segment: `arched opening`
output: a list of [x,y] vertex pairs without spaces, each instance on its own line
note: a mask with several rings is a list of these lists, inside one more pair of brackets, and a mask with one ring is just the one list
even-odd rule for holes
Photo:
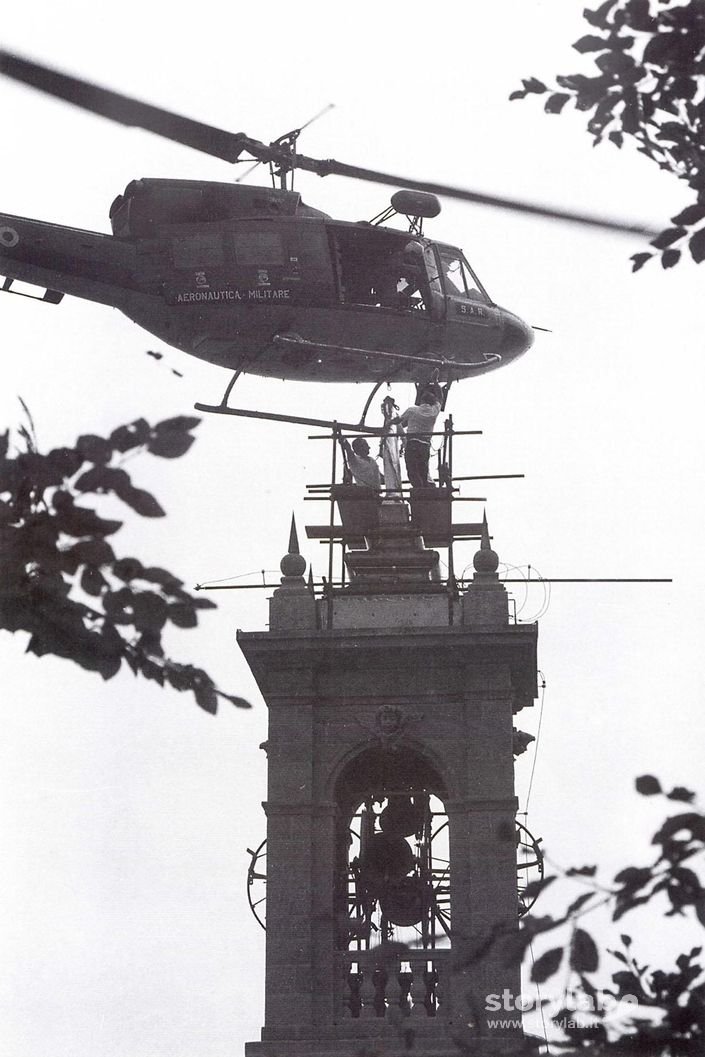
[[369,749],[346,765],[336,784],[336,799],[339,809],[336,842],[336,896],[339,950],[362,952],[399,943],[418,950],[433,950],[449,947],[451,925],[449,831],[445,808],[446,790],[436,768],[423,756],[412,749]]

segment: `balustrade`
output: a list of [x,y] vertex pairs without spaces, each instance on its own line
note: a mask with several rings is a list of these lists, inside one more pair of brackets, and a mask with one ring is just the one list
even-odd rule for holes
[[449,950],[415,950],[392,954],[382,947],[366,951],[347,951],[342,954],[341,975],[343,987],[339,1005],[343,1017],[356,1019],[414,1017],[446,1017],[449,1013]]

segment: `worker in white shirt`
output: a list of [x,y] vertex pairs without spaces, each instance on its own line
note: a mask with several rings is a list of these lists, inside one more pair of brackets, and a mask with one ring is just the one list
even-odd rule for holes
[[341,442],[346,454],[348,464],[356,484],[364,486],[379,491],[381,486],[381,474],[376,460],[370,456],[370,447],[365,437],[358,437],[350,444],[346,438],[342,438]]
[[406,430],[405,449],[405,458],[408,478],[412,488],[429,486],[429,463],[431,439],[436,420],[441,410],[441,405],[437,395],[431,388],[423,391],[419,399],[419,403],[408,408],[397,420]]

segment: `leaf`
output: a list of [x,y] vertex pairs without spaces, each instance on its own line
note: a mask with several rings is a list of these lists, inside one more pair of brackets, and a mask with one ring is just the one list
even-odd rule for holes
[[148,423],[143,417],[129,424],[119,427],[110,434],[109,441],[114,450],[123,453],[145,443],[149,437],[150,431],[150,427]]
[[628,948],[631,947],[632,939],[629,935],[625,934],[621,934],[620,939],[624,946]]
[[522,895],[525,900],[528,900],[533,898],[543,891],[558,878],[554,875],[546,878],[538,879],[527,884],[522,891]]
[[661,785],[657,778],[651,775],[642,775],[636,779],[635,786],[638,793],[647,796],[654,795],[662,792]]
[[646,262],[653,257],[653,253],[642,252],[632,255],[631,259],[633,262],[632,271],[635,272],[641,269]]
[[104,493],[113,492],[121,498],[123,494],[131,488],[131,483],[129,475],[121,469],[104,465],[98,465],[80,475],[75,483],[75,488],[82,492],[99,492]]
[[53,449],[48,453],[47,458],[50,465],[64,478],[72,477],[80,468],[84,461],[82,456],[74,449],[66,447]]
[[106,592],[102,599],[103,607],[107,616],[113,623],[118,624],[127,625],[132,624],[133,616],[133,593],[129,588],[125,587],[115,591],[110,591]]
[[211,714],[216,715],[218,706],[218,697],[214,687],[211,685],[196,686],[193,691],[197,703],[202,709]]
[[156,424],[155,430],[158,434],[167,431],[187,432],[197,427],[201,421],[200,417],[182,415],[173,417],[162,421]]
[[657,134],[657,138],[662,141],[676,143],[682,143],[687,135],[687,129],[684,124],[677,122],[669,121],[660,125]]
[[641,124],[641,115],[638,104],[634,101],[626,102],[622,112],[621,119],[622,129],[624,133],[633,134],[639,131]]
[[57,493],[52,499],[52,504],[57,510],[57,526],[62,532],[75,537],[100,535],[104,536],[113,534],[121,528],[122,522],[118,521],[102,519],[91,509],[73,505],[72,500],[69,504],[63,502],[57,508]]
[[181,587],[184,583],[168,571],[159,567],[152,566],[141,569],[141,577],[146,580],[157,583],[167,589]]
[[569,93],[555,93],[550,95],[546,101],[544,107],[545,113],[556,114],[561,112],[563,108],[570,98]]
[[81,540],[63,552],[76,563],[94,566],[109,565],[114,559],[114,552],[108,543],[103,538],[91,538],[93,539]]
[[646,884],[652,878],[652,870],[648,867],[639,868],[633,867],[627,867],[619,872],[614,878],[615,883],[620,884],[626,889],[636,890]]
[[165,431],[151,437],[147,443],[147,448],[151,454],[165,458],[177,458],[186,453],[196,439],[188,433]]
[[682,251],[674,249],[668,249],[663,252],[661,259],[662,266],[665,270],[676,265],[680,259]]
[[689,830],[695,840],[705,844],[705,816],[695,812],[687,812],[667,818],[652,840],[653,844],[663,844],[672,839],[675,835],[683,830]]
[[575,913],[593,897],[594,893],[590,891],[582,894],[571,903],[567,909],[566,915],[569,916]]
[[703,927],[705,927],[705,897],[701,897],[696,901],[695,906],[695,910],[698,920]]
[[603,51],[608,47],[608,43],[605,38],[592,35],[586,35],[573,44],[572,47],[581,54],[597,51]]
[[628,912],[638,906],[649,902],[653,893],[640,896],[630,896],[621,900],[619,904],[613,913],[612,920],[616,922]]
[[629,964],[628,960],[622,952],[608,948],[607,950],[609,954],[618,960],[625,965]]
[[687,233],[686,228],[680,226],[666,229],[658,234],[654,239],[650,240],[651,245],[658,249],[664,249],[669,246],[674,242],[681,238]]
[[705,218],[705,205],[697,204],[693,204],[686,207],[679,213],[675,216],[671,218],[674,224],[681,225],[691,225],[696,223]]
[[587,865],[579,868],[574,867],[570,868],[566,871],[566,876],[572,877],[573,876],[581,876],[594,877],[598,868],[592,865],[588,866]]
[[136,629],[140,631],[160,631],[167,619],[167,604],[160,596],[153,592],[147,591],[139,591],[134,593],[132,598],[133,622]]
[[147,491],[133,487],[131,487],[125,491],[121,497],[125,503],[142,516],[149,517],[161,517],[165,516],[165,512],[155,498]]
[[672,800],[692,803],[695,798],[695,793],[683,787],[675,787],[667,794],[667,798]]
[[527,93],[533,93],[540,94],[548,90],[546,85],[536,78],[532,77],[528,79],[522,79],[522,83]]
[[248,709],[252,707],[251,703],[240,697],[224,693],[221,691],[219,695],[236,707]]
[[594,941],[588,932],[579,928],[574,933],[571,942],[569,960],[571,968],[580,973],[589,973],[597,970],[599,962],[598,951]]
[[628,25],[639,31],[646,32],[653,31],[657,21],[651,16],[650,11],[649,0],[629,0],[625,10],[625,20]]
[[643,55],[643,62],[660,66],[665,66],[675,57],[677,57],[678,49],[678,40],[676,34],[671,31],[662,31],[655,34],[646,45]]
[[689,241],[689,249],[693,260],[697,263],[701,263],[705,258],[705,228],[701,228],[692,235]]
[[674,906],[692,905],[705,894],[697,875],[692,869],[679,866],[673,868],[671,872],[672,883],[669,885],[668,894]]
[[607,0],[596,9],[584,9],[583,16],[588,23],[596,27],[603,28],[607,28],[607,16],[615,5],[618,0]]
[[634,972],[620,970],[612,975],[612,982],[617,985],[619,997],[629,994],[638,996],[642,996],[642,986],[640,981]]
[[80,436],[76,444],[76,450],[84,459],[96,463],[107,463],[111,457],[112,453],[111,445],[103,438],[96,435],[89,434]]
[[159,665],[147,658],[141,658],[138,662],[139,668],[145,678],[156,681],[159,685],[163,687],[165,683],[165,676],[164,669]]
[[141,562],[137,559],[133,557],[128,557],[114,561],[112,566],[112,570],[115,576],[127,583],[143,575],[143,567]]
[[92,596],[100,596],[104,587],[107,587],[107,582],[99,570],[93,566],[87,565],[83,570],[80,582],[81,589],[88,594]]
[[181,628],[190,628],[197,626],[197,616],[194,607],[185,603],[173,603],[168,606],[168,616],[172,623]]
[[196,598],[191,600],[193,605],[196,609],[213,609],[217,608],[217,604],[210,599],[202,598]]
[[601,71],[611,77],[622,79],[635,67],[635,61],[633,57],[625,52],[608,50],[595,59],[596,64]]
[[535,962],[532,967],[530,977],[533,983],[543,983],[558,970],[562,960],[563,954],[563,948],[557,947],[549,950],[540,956]]
[[622,147],[624,138],[622,133],[618,131],[611,131],[608,135],[608,139],[615,144],[618,148]]

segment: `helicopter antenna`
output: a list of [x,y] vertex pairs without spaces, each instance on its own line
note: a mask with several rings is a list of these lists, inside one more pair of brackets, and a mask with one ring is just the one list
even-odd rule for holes
[[334,103],[329,103],[305,123],[298,129],[299,133],[303,131],[331,110],[335,108],[336,104]]
[[[296,166],[296,143],[300,134],[326,113],[335,108],[336,103],[329,103],[298,128],[286,133],[269,145],[274,148],[288,148],[290,153],[290,166],[281,161],[275,162],[270,159],[270,171],[273,183],[278,176],[284,190],[287,173],[291,171],[291,183],[290,190],[294,190],[294,174]],[[264,159],[260,159],[251,164],[234,182],[241,183],[245,178],[262,164]]]

